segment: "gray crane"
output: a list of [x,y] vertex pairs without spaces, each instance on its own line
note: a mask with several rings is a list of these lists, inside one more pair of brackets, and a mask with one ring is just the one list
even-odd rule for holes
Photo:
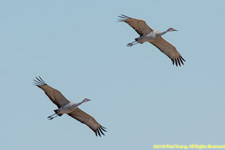
[[146,23],[144,20],[137,19],[126,16],[122,14],[118,17],[122,18],[118,21],[123,22],[125,22],[131,26],[140,36],[141,37],[136,38],[134,42],[128,43],[127,46],[130,47],[134,45],[139,43],[141,44],[145,42],[149,42],[155,46],[162,52],[166,55],[171,59],[173,64],[174,64],[175,62],[176,66],[181,66],[181,63],[184,64],[183,61],[185,61],[184,59],[172,44],[171,44],[161,37],[163,35],[168,32],[177,31],[176,29],[170,28],[167,30],[163,32],[158,31],[150,28]]
[[66,99],[61,93],[61,92],[57,90],[46,84],[40,76],[39,77],[39,78],[34,79],[34,84],[38,87],[42,89],[52,102],[56,105],[57,105],[58,109],[54,110],[55,113],[52,115],[48,116],[48,119],[51,120],[56,117],[58,116],[62,116],[63,114],[67,114],[77,120],[86,125],[95,132],[96,136],[98,136],[98,134],[101,138],[101,134],[104,135],[103,131],[104,132],[106,132],[106,128],[102,126],[91,116],[80,109],[77,107],[83,103],[90,101],[90,99],[85,98],[84,100],[79,103],[75,103]]

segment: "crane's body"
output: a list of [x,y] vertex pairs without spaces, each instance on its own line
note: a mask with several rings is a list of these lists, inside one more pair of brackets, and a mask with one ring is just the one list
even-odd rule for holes
[[76,109],[79,108],[77,107],[83,103],[85,102],[83,101],[79,103],[76,103],[72,101],[68,101],[70,102],[64,106],[61,107],[55,110],[54,110],[56,114],[60,116],[64,114],[68,114],[72,112]]
[[150,42],[155,41],[157,38],[162,37],[160,36],[166,33],[163,33],[157,30],[154,30],[149,33],[145,35],[143,35],[135,39],[135,41],[136,41],[141,44],[145,42]]
[[143,44],[144,42],[148,42],[154,45],[155,46],[162,52],[166,55],[172,60],[173,64],[175,63],[177,67],[178,65],[181,66],[181,64],[185,64],[182,62],[185,61],[184,59],[172,44],[171,44],[162,38],[161,36],[168,32],[177,31],[176,29],[170,28],[163,32],[161,32],[157,30],[155,30],[149,27],[144,20],[137,19],[133,18],[123,15],[122,15],[118,17],[123,18],[119,21],[124,22],[125,22],[131,26],[140,36],[141,37],[136,38],[134,42],[129,43],[126,45],[130,47],[138,43]]

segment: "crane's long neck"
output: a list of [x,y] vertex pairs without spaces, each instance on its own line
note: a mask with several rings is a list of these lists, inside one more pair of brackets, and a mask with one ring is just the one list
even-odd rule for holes
[[82,104],[83,103],[85,102],[83,101],[80,102],[75,105],[78,106]]
[[168,30],[167,30],[163,32],[158,33],[160,34],[160,36],[165,34],[170,31]]

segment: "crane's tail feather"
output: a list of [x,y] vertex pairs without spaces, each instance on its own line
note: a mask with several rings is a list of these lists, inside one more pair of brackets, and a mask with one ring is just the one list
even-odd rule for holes
[[58,116],[62,116],[62,114],[58,113],[61,111],[59,109],[55,109],[54,111],[56,115],[57,113]]

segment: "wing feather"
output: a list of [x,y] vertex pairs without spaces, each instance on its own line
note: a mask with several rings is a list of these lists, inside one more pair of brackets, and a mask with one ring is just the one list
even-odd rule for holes
[[63,96],[61,92],[57,90],[46,84],[40,76],[39,75],[39,79],[37,76],[35,80],[34,78],[34,84],[43,90],[45,93],[54,104],[58,106],[58,108],[65,105],[69,103],[69,101]]
[[150,33],[152,31],[153,31],[146,23],[144,20],[137,19],[126,16],[122,14],[120,14],[122,15],[118,17],[122,18],[118,21],[122,22],[125,22],[131,26],[140,36]]
[[106,128],[102,126],[91,116],[80,109],[78,108],[76,108],[73,112],[68,114],[70,116],[84,124],[85,124],[91,129],[94,131],[96,136],[97,136],[100,135],[98,136],[104,135],[103,131],[106,132],[108,131],[105,130]]
[[149,42],[152,44],[157,47],[160,51],[167,55],[172,61],[173,65],[175,63],[177,67],[179,65],[180,67],[182,63],[184,65],[185,60],[176,49],[174,46],[161,37],[158,38],[158,39],[152,42]]

